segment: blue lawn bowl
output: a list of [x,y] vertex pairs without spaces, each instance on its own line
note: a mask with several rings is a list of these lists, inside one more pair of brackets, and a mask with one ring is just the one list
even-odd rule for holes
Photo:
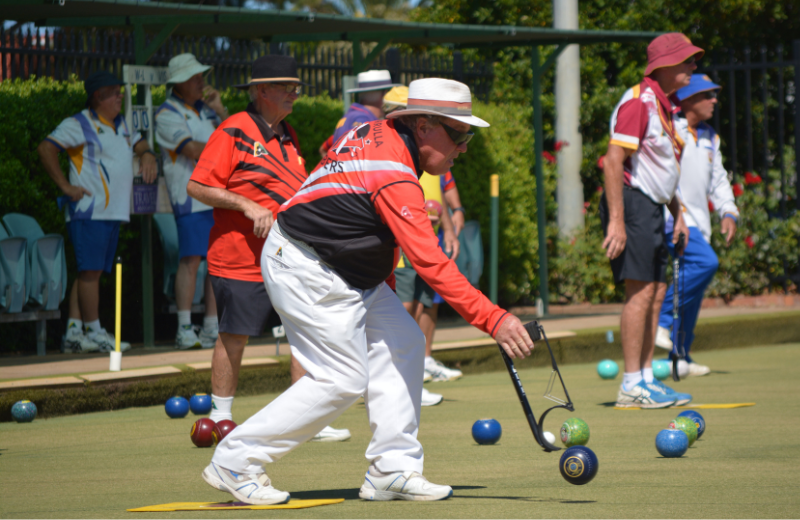
[[596,476],[599,465],[598,460],[594,452],[588,447],[581,445],[576,445],[565,450],[560,459],[560,471],[564,479],[568,482],[574,485],[583,485],[588,483]]
[[17,423],[26,423],[31,422],[36,418],[38,411],[36,405],[32,402],[28,400],[21,400],[14,404],[11,411],[12,417]]
[[176,396],[176,397],[169,398],[165,404],[165,413],[171,418],[184,418],[189,412],[190,406],[188,400],[182,397]]
[[211,396],[202,392],[201,394],[196,394],[192,396],[189,402],[190,409],[193,414],[198,415],[204,415],[210,412],[212,407],[212,403]]
[[672,367],[670,363],[664,360],[656,360],[652,362],[653,376],[660,381],[661,381],[671,376]]
[[659,432],[656,438],[656,447],[658,452],[665,458],[675,458],[682,457],[688,449],[689,445],[689,439],[685,432],[675,429],[664,429]]
[[699,439],[705,431],[706,424],[703,416],[694,410],[686,410],[677,415],[680,417],[686,417],[692,419],[697,425],[698,429],[698,433],[697,438]]
[[479,445],[493,445],[499,440],[502,434],[502,428],[499,422],[494,419],[480,419],[473,424],[472,431],[473,438]]
[[619,368],[618,364],[614,360],[606,359],[599,362],[597,368],[598,375],[605,380],[612,380],[617,376],[619,372]]

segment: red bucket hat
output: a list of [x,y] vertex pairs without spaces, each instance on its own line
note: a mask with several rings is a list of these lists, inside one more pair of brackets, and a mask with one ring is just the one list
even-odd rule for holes
[[648,64],[644,75],[648,76],[656,69],[676,65],[695,55],[699,58],[704,54],[704,50],[693,45],[688,37],[681,33],[668,33],[656,37],[647,47]]

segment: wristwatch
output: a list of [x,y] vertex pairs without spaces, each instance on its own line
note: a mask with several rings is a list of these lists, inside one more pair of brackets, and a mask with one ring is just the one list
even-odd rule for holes
[[451,210],[454,212],[458,211],[462,212],[462,214],[466,215],[465,210],[463,207],[459,207],[455,208],[451,208]]

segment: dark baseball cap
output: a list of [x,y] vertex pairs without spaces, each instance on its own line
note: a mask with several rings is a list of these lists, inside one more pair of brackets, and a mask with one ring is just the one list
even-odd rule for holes
[[93,95],[96,91],[104,87],[117,85],[121,86],[125,84],[109,72],[105,71],[97,71],[84,80],[84,87],[87,94],[87,106],[89,105]]

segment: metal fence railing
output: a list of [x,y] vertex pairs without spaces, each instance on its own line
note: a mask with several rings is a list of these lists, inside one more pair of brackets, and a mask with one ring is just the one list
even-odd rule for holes
[[[106,70],[120,77],[123,65],[135,63],[134,38],[132,33],[114,30],[33,28],[23,26],[7,30],[0,27],[0,79],[28,78],[32,75],[64,80],[74,73],[81,80],[97,70]],[[302,80],[310,85],[306,90],[311,96],[327,92],[332,97],[340,97],[342,87],[342,76],[352,74],[352,48],[348,45],[270,44],[254,41],[232,40],[217,38],[173,36],[166,41],[148,61],[149,65],[166,66],[172,56],[185,52],[192,52],[202,62],[214,67],[207,80],[218,89],[246,82],[250,72],[250,64],[254,58],[267,54],[289,54],[297,59]],[[390,47],[374,61],[371,67],[389,69],[395,80],[406,84],[414,79],[427,76],[437,76],[457,79],[468,84],[479,99],[488,100],[493,78],[493,64],[486,62],[466,62],[459,50],[445,56],[406,53]]]

